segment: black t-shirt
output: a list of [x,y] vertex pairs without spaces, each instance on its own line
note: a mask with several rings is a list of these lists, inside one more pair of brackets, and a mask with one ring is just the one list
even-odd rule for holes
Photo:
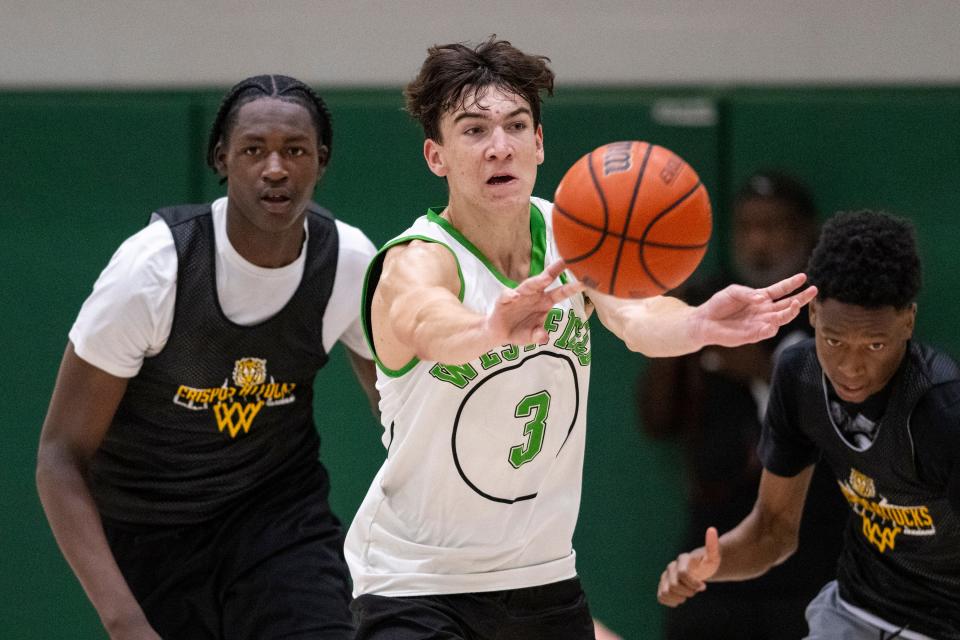
[[831,389],[817,358],[813,339],[785,350],[777,365],[758,453],[767,471],[790,478],[822,457],[832,469],[840,489],[855,516],[850,520],[837,573],[841,597],[846,601],[892,623],[939,638],[960,638],[960,419],[960,369],[946,355],[914,342],[909,345],[903,363],[883,393],[882,415],[878,415],[874,397],[860,406],[846,406],[842,409],[852,415],[862,412],[879,421],[874,438],[866,447],[853,445],[831,409]]
[[[918,400],[910,420],[910,432],[913,442],[915,462],[919,476],[931,486],[943,488],[955,512],[960,513],[960,379],[935,386]],[[784,417],[794,415],[788,388],[774,384],[769,401],[766,429],[776,429],[776,439],[768,436],[763,442],[760,454],[766,468],[779,476],[792,477],[820,458],[820,450],[801,433],[789,433],[797,427]],[[848,403],[837,398],[827,379],[826,384],[829,400],[839,402],[850,416],[862,414],[874,420],[882,418],[891,390],[901,373],[899,372],[883,390],[859,404]]]

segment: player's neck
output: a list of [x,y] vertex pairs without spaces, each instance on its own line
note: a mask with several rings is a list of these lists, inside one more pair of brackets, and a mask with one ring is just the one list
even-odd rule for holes
[[228,213],[226,227],[228,241],[236,252],[244,259],[253,265],[265,268],[279,268],[290,264],[298,258],[302,249],[305,235],[302,219],[300,223],[278,232],[270,232],[258,229],[239,215],[232,215]]
[[529,276],[531,244],[529,204],[508,209],[501,207],[490,212],[482,208],[465,206],[452,200],[442,215],[487,258],[496,269],[509,278],[518,282]]

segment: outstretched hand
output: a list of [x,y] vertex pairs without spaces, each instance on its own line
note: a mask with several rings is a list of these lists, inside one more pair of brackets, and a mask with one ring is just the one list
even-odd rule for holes
[[506,290],[500,297],[486,319],[486,329],[495,337],[499,344],[543,344],[548,340],[548,334],[544,327],[547,312],[557,303],[583,290],[585,285],[576,281],[548,290],[547,289],[565,268],[565,263],[561,259],[551,264],[541,273],[524,280],[516,288]]
[[706,581],[716,573],[720,565],[721,557],[718,533],[715,527],[709,527],[706,533],[704,547],[688,553],[682,553],[666,567],[660,578],[657,595],[658,601],[666,606],[675,607],[706,589]]
[[806,280],[805,274],[798,274],[762,289],[754,289],[740,285],[731,285],[714,294],[710,299],[695,309],[692,327],[694,341],[702,345],[714,344],[726,347],[734,347],[767,339],[775,335],[780,327],[794,319],[802,308],[816,296],[817,288],[810,286],[792,295]]

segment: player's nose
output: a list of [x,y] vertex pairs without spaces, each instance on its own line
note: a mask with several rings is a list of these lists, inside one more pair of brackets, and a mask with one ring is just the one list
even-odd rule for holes
[[491,133],[487,150],[487,158],[497,158],[502,159],[511,155],[513,151],[512,142],[506,132],[502,127],[494,127]]

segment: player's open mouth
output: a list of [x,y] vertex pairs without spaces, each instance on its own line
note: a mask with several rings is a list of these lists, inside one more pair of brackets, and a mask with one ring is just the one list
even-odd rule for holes
[[272,214],[285,215],[289,213],[292,201],[291,197],[287,193],[281,192],[268,193],[261,194],[260,200],[264,209]]
[[849,386],[841,383],[837,383],[836,386],[841,394],[848,396],[856,396],[860,394],[866,386],[862,385],[854,386]]
[[507,174],[501,174],[493,176],[487,180],[487,184],[494,185],[500,185],[509,183],[515,180],[514,176]]
[[291,198],[289,194],[283,191],[275,191],[273,192],[269,192],[261,193],[260,199],[264,206],[269,210],[286,208],[291,203]]

